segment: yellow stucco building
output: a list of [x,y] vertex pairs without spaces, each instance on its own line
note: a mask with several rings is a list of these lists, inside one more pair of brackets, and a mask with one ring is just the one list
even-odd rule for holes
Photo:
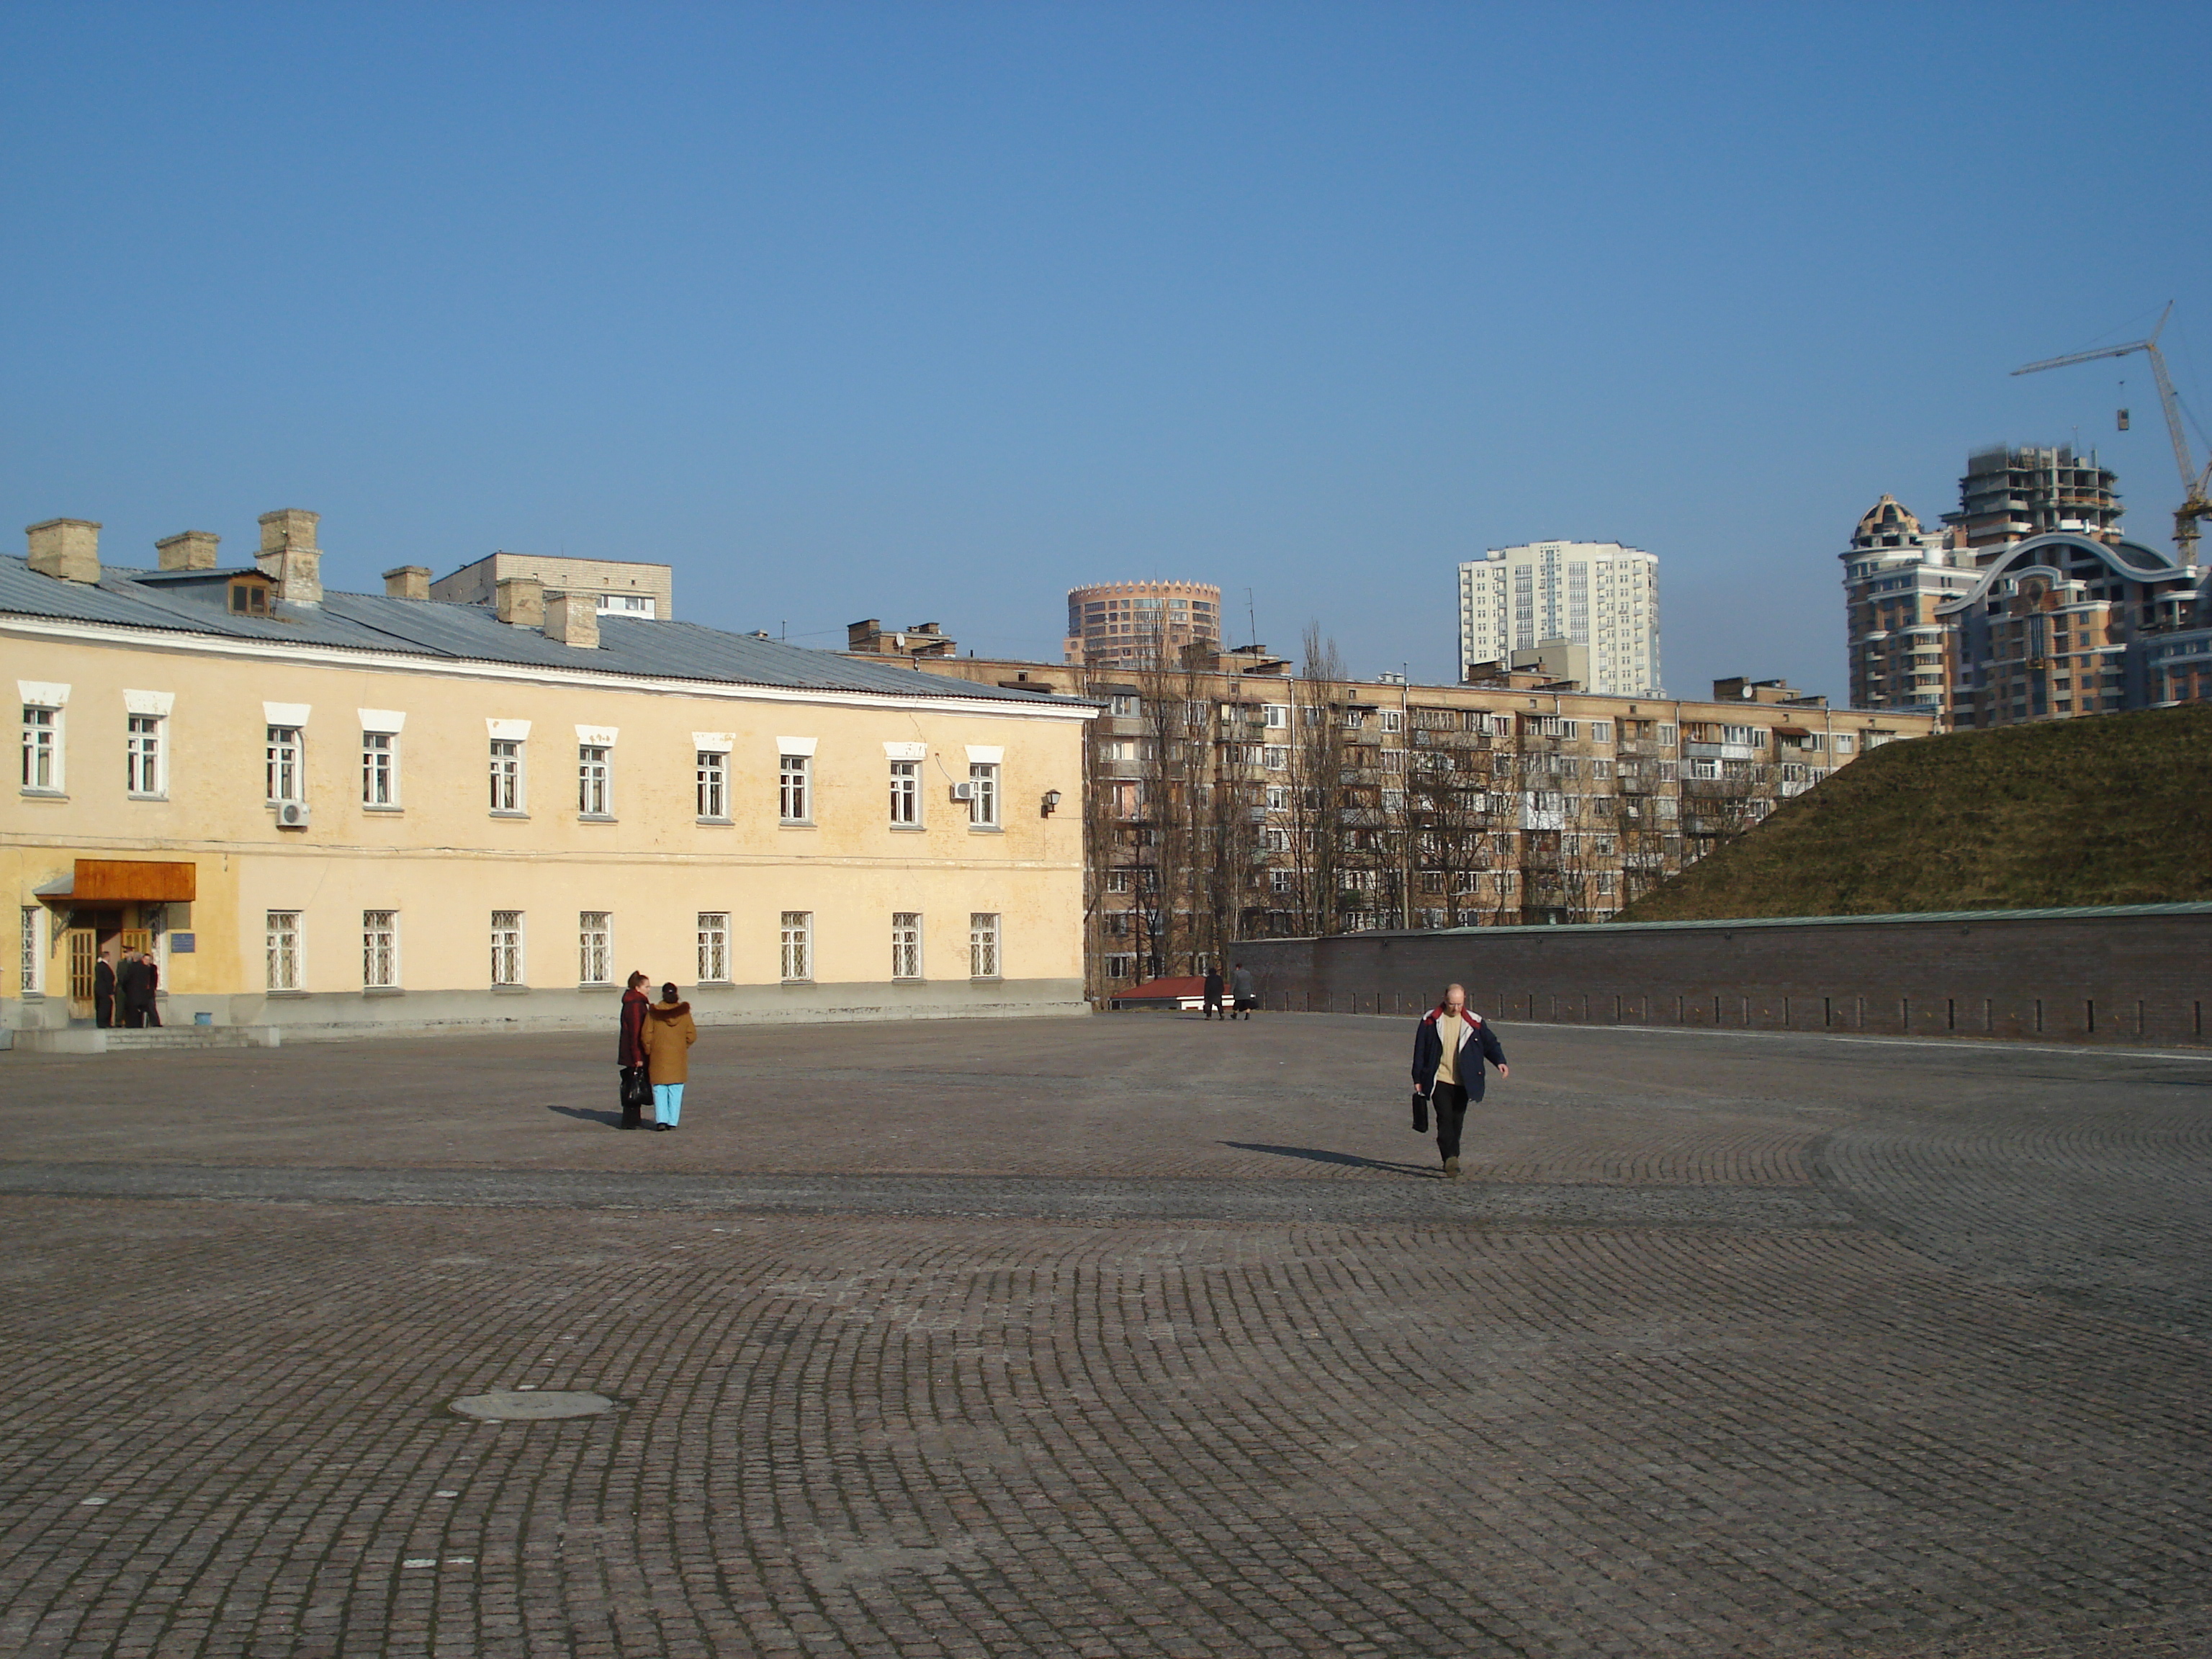
[[313,514],[269,514],[253,562],[225,568],[209,534],[167,538],[154,570],[100,566],[95,524],[59,520],[31,528],[29,557],[0,559],[0,641],[20,712],[20,778],[0,818],[0,879],[14,892],[3,1015],[21,1042],[88,1047],[97,953],[140,944],[161,963],[164,1021],[299,1036],[439,1029],[611,1028],[613,996],[632,968],[681,985],[703,1022],[1082,1012],[1082,702],[980,687],[672,620],[626,618],[526,576],[501,581],[490,605],[433,601],[417,566],[390,572],[384,596],[323,591]]

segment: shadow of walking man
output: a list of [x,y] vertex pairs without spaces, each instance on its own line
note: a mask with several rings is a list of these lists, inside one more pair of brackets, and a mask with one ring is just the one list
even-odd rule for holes
[[1440,1179],[1440,1171],[1431,1167],[1377,1159],[1322,1149],[1227,1141],[1219,1144],[1239,1150],[1335,1165],[1364,1168]]

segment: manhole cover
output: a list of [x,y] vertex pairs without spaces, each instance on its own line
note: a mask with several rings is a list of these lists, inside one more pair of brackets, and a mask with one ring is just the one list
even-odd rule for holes
[[594,1392],[536,1391],[495,1391],[462,1398],[452,1402],[452,1409],[468,1417],[489,1420],[534,1420],[572,1418],[605,1413],[614,1409],[615,1401]]

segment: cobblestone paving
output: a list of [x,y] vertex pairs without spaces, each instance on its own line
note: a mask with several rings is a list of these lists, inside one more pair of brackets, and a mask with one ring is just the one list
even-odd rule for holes
[[[1111,1020],[873,1035],[884,1058],[834,1109],[862,1127],[879,1099],[918,1141],[847,1133],[811,1171],[791,1168],[831,1113],[804,1089],[737,1097],[672,1136],[622,1136],[562,1111],[572,1056],[501,1039],[414,1045],[378,1094],[381,1050],[333,1048],[114,1066],[0,1058],[0,1655],[1844,1655],[1904,1659],[2212,1652],[2211,1060],[1648,1034],[1508,1033],[1516,1078],[1471,1132],[1479,1182],[1443,1184],[1399,1117],[1395,1027],[1281,1018],[1233,1059],[1206,1028]],[[607,1416],[483,1424],[449,1409],[462,1396],[517,1389],[597,1390],[619,1402]],[[776,1032],[748,1064],[764,1071],[854,1066],[851,1031]],[[1141,1043],[1118,1088],[1082,1080],[1117,1045]],[[968,1082],[917,1084],[961,1046]],[[1036,1134],[1038,1076],[1066,1111]],[[252,1140],[248,1087],[271,1108],[268,1145]],[[1294,1092],[1255,1067],[1261,1054],[1301,1079]]]

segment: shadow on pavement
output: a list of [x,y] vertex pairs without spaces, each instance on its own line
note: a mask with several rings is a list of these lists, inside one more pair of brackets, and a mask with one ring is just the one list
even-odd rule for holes
[[1434,1167],[1376,1159],[1322,1149],[1252,1143],[1226,1142],[1218,1143],[1231,1148],[1320,1163],[1371,1169],[1439,1178],[1442,1171]]
[[592,1121],[611,1126],[618,1125],[621,1120],[619,1111],[581,1109],[549,1103],[547,1110],[582,1121]]

